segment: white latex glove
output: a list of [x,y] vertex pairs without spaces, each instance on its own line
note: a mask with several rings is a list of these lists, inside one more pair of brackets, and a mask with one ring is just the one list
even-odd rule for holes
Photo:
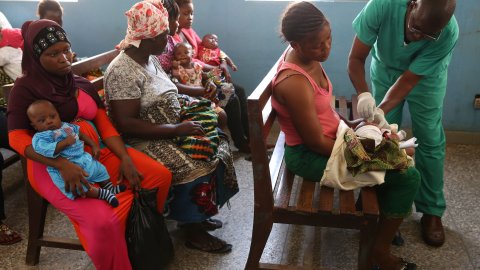
[[391,132],[396,133],[398,133],[398,125],[396,124],[390,124],[390,128]]
[[373,122],[381,129],[385,129],[390,130],[390,126],[386,120],[384,114],[383,110],[379,108],[376,108],[375,111],[373,119]]
[[358,95],[358,97],[357,110],[360,117],[361,117],[365,119],[370,122],[373,121],[376,105],[375,101],[370,92],[365,92]]
[[416,148],[419,145],[417,144],[416,143],[417,138],[415,137],[414,137],[410,138],[410,139],[406,141],[402,141],[399,143],[399,147],[400,149],[412,147]]
[[403,130],[401,130],[397,132],[397,136],[399,137],[399,141],[403,141],[406,137],[406,132]]

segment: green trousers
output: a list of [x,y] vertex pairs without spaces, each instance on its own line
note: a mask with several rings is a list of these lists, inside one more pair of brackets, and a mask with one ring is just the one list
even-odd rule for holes
[[[447,71],[434,78],[423,78],[404,100],[391,111],[387,114],[386,118],[389,123],[396,123],[400,126],[402,122],[403,108],[406,101],[411,118],[413,136],[417,138],[418,146],[415,153],[415,165],[421,176],[421,184],[415,200],[416,211],[441,217],[446,209],[446,204],[443,191],[444,181],[445,137],[442,121],[443,100],[445,96]],[[393,71],[380,65],[373,60],[370,71],[372,80],[372,91],[377,104],[381,102],[389,89],[396,81],[401,74],[401,71]]]
[[[380,185],[376,186],[377,190],[377,196],[381,214],[388,218],[403,218],[408,216],[411,212],[411,208],[420,183],[420,174],[415,168],[411,167],[403,171],[395,170],[387,170],[384,183]],[[305,145],[298,145],[293,147],[285,146],[285,161],[288,169],[297,175],[309,180],[320,181],[323,175],[328,159],[329,158],[309,150]]]

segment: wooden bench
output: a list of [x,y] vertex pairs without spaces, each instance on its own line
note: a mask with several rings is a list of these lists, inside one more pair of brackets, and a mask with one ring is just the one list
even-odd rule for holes
[[[250,250],[245,269],[309,269],[305,266],[294,267],[285,265],[261,263],[260,260],[274,222],[275,223],[354,229],[360,230],[360,236],[358,258],[358,269],[367,269],[366,262],[378,221],[379,209],[375,189],[370,187],[361,188],[360,192],[335,190],[325,186],[320,186],[319,182],[302,181],[286,168],[284,158],[285,135],[277,129],[271,129],[277,114],[272,109],[270,101],[272,92],[270,83],[276,72],[278,61],[254,91],[248,98],[248,109],[250,140],[251,145],[254,186],[254,216],[252,236]],[[332,100],[332,104],[340,114],[347,118],[352,119],[356,118],[356,95],[354,95],[351,102],[342,97]],[[266,142],[269,137],[277,138],[270,160],[267,154]],[[357,203],[354,195],[359,193]],[[333,196],[337,192],[338,196]]]
[[[19,158],[19,155],[15,155],[17,160],[21,159],[24,172],[24,181],[27,193],[27,200],[29,220],[29,232],[26,256],[26,265],[36,265],[39,261],[41,246],[76,250],[84,250],[79,240],[69,238],[48,236],[44,235],[44,228],[47,209],[49,203],[33,190],[27,178],[26,167],[26,161],[24,157]],[[72,67],[74,74],[80,75],[108,64],[120,53],[116,50],[112,50],[86,59],[73,64]],[[103,76],[93,80],[92,82],[96,90],[103,90]],[[3,86],[4,95],[7,100],[13,84]]]

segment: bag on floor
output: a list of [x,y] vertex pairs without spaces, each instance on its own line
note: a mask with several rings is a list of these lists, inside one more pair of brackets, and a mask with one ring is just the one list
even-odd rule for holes
[[156,196],[158,188],[149,190],[143,189],[134,193],[134,200],[128,216],[126,230],[126,239],[129,257],[133,269],[139,270],[158,269],[163,269],[173,259],[174,253],[173,245],[163,217],[157,210],[157,201]]

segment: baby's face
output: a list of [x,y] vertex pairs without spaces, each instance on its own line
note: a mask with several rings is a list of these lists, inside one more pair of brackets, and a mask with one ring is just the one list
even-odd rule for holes
[[41,132],[42,131],[59,129],[61,126],[61,120],[55,108],[51,105],[47,103],[40,103],[34,105],[29,109],[28,114],[29,118],[34,129]]
[[190,64],[192,57],[192,50],[189,48],[185,46],[179,46],[174,48],[174,56],[175,60],[179,62],[182,65]]
[[203,46],[209,49],[214,49],[218,48],[218,38],[216,35],[212,34],[208,34],[203,37],[202,42]]

